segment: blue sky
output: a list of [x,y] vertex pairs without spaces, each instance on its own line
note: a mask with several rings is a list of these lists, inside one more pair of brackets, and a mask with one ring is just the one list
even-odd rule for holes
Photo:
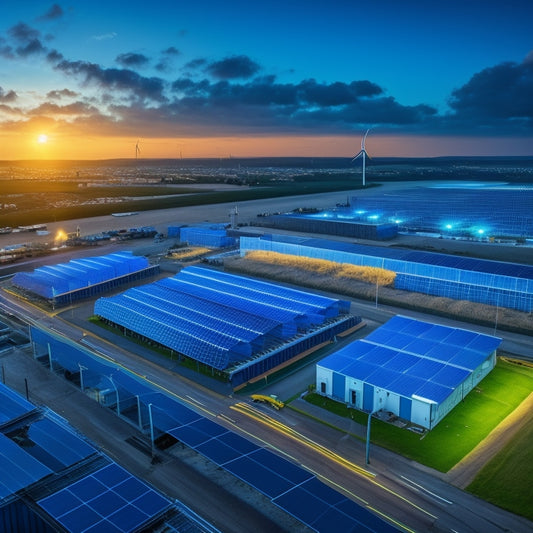
[[[375,155],[533,155],[533,4],[532,0],[394,1],[242,1],[91,1],[49,2],[29,0],[4,5],[0,25],[0,159],[82,156],[83,138],[94,159],[108,156],[104,146],[131,151],[131,144],[141,137],[146,157],[175,156],[179,147],[186,147],[191,155],[213,156],[230,148],[238,155],[265,155],[287,155],[290,148],[297,156],[322,146],[323,155],[342,155],[371,126]],[[28,137],[46,139],[36,152]]]

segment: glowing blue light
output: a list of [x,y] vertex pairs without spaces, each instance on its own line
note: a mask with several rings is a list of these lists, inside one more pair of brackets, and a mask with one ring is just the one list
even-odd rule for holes
[[379,215],[371,215],[367,217],[369,218],[367,219],[374,220],[375,220],[379,218]]
[[451,230],[453,226],[451,225],[453,224],[446,224],[445,228],[449,230]]
[[361,215],[365,213],[365,210],[358,210],[354,212],[356,213],[354,214]]
[[484,235],[484,229],[479,229],[478,232],[478,234],[482,235],[483,233]]

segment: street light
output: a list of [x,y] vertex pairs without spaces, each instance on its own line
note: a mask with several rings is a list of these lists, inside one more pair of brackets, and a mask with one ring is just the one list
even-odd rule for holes
[[379,410],[375,410],[371,412],[370,412],[368,416],[367,428],[366,447],[366,464],[370,464],[369,458],[370,444],[371,424],[371,420],[372,416]]
[[106,376],[104,377],[108,378],[112,385],[115,391],[116,397],[117,412],[117,416],[120,416],[120,401],[119,396],[118,389],[115,384],[111,376]]
[[77,363],[80,371],[80,387],[82,392],[84,392],[83,369],[84,370],[88,370],[88,368],[82,365],[79,362]]

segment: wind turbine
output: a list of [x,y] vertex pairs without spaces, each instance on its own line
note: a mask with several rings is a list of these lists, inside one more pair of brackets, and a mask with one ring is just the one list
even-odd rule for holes
[[365,142],[368,134],[370,130],[370,129],[371,128],[367,129],[362,139],[361,145],[361,149],[357,155],[353,157],[352,162],[356,160],[359,156],[362,156],[362,169],[363,187],[367,186],[366,185],[365,175],[366,165],[366,156],[370,157],[366,151],[365,146]]
[[141,151],[139,145],[139,140],[138,140],[135,147],[135,158],[138,159],[138,157]]

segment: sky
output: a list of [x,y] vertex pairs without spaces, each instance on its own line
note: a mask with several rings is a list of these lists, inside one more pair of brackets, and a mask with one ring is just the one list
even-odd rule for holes
[[56,3],[38,0],[26,0],[3,4],[0,20],[0,160],[299,156],[322,157],[350,157],[358,153],[364,133],[370,129],[365,145],[370,157],[499,156],[533,156],[533,0],[312,0],[245,0],[128,0],[68,0]]

